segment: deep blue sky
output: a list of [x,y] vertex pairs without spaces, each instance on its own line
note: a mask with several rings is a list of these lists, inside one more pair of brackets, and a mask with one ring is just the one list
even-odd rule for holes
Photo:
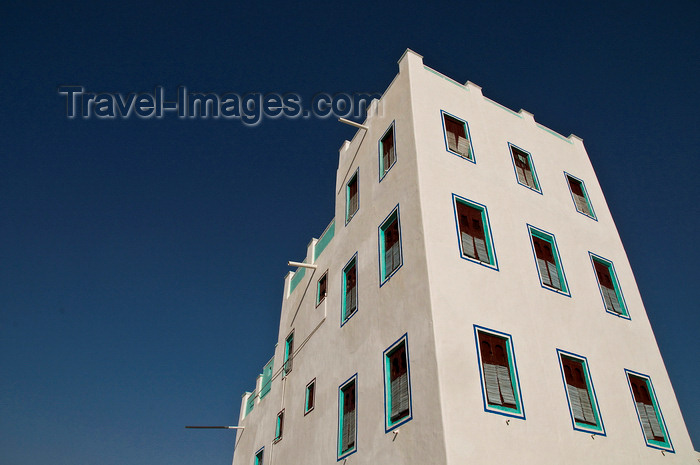
[[407,46],[423,55],[426,64],[461,82],[470,80],[482,86],[485,95],[513,109],[533,112],[537,121],[563,134],[583,137],[622,237],[691,435],[700,448],[698,272],[698,150],[700,146],[697,83],[700,72],[697,32],[700,10],[697,1],[631,2],[529,4],[503,1],[441,4],[435,2],[346,5],[270,1],[251,6],[251,2],[169,2],[155,8],[136,2],[6,2],[0,9],[0,137],[0,462],[8,465],[229,464],[233,450],[233,432],[184,430],[186,424],[236,424],[242,391],[251,389],[258,372],[273,353],[287,260],[302,260],[309,238],[319,235],[332,218],[337,150],[355,131],[330,119],[276,119],[248,128],[236,120],[124,119],[68,119],[57,86],[71,83],[104,92],[146,92],[161,84],[171,95],[180,84],[194,91],[235,92],[296,92],[307,98],[318,92],[383,91],[397,72],[396,62]]

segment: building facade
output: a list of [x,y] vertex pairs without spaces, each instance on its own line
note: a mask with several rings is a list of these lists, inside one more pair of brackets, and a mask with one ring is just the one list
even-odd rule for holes
[[480,88],[472,83],[461,84],[423,65],[422,58],[408,49],[399,62],[399,72],[379,101],[372,102],[363,128],[341,146],[336,181],[335,217],[325,232],[309,244],[304,262],[316,268],[300,268],[286,276],[277,347],[252,391],[243,395],[233,465],[358,463],[415,464],[516,463],[617,464],[688,464],[697,460],[619,235],[580,137],[564,137],[535,122],[533,115],[522,110],[516,113],[483,96]]

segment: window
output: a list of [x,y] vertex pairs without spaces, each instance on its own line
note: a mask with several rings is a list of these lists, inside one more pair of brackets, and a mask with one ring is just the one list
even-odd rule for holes
[[381,139],[379,144],[380,160],[380,181],[386,174],[396,161],[395,141],[394,132],[394,122],[392,124]]
[[629,386],[633,396],[638,417],[645,439],[647,445],[654,448],[661,449],[673,452],[673,448],[668,435],[663,416],[659,407],[651,380],[648,376],[628,370],[625,370],[628,380]]
[[398,205],[382,224],[379,228],[380,270],[380,280],[382,284],[400,267],[402,262],[399,211]]
[[278,413],[276,421],[275,437],[274,441],[277,442],[281,440],[283,435],[284,423],[284,409]]
[[557,350],[566,389],[566,395],[574,429],[590,433],[605,435],[604,429],[591,380],[586,359],[571,353]]
[[568,288],[555,240],[554,236],[544,231],[528,225],[528,229],[530,234],[541,284],[545,288],[565,294],[569,296]]
[[274,356],[265,366],[263,369],[261,387],[259,396],[261,401],[267,394],[271,390],[271,385],[274,363]]
[[479,360],[485,411],[521,418],[525,418],[521,400],[519,384],[512,346],[512,340],[510,335],[486,329],[475,325],[475,333],[477,341],[477,349]]
[[618,280],[612,262],[594,254],[589,252],[603,300],[606,311],[621,317],[629,318],[627,310]]
[[452,153],[474,162],[473,152],[469,135],[467,123],[443,111],[442,113],[446,144],[447,150]]
[[263,459],[264,447],[257,452],[256,452],[255,456],[254,465],[263,465]]
[[356,442],[356,426],[357,422],[356,401],[356,386],[357,374],[356,374],[339,387],[339,415],[338,438],[338,459],[343,458],[357,451]]
[[488,220],[487,210],[485,206],[457,196],[453,194],[453,200],[457,224],[458,236],[461,257],[497,269],[497,263],[490,232],[490,226]]
[[385,428],[387,432],[395,428],[411,419],[410,377],[409,372],[407,341],[407,333],[384,352],[384,370],[385,378],[384,382],[385,392]]
[[346,187],[346,197],[347,201],[346,206],[346,226],[357,212],[359,209],[359,194],[358,189],[359,167],[356,173],[352,177],[348,183]]
[[540,193],[541,191],[534,167],[532,161],[531,154],[509,143],[510,150],[515,170],[518,183]]
[[343,270],[342,290],[342,300],[341,323],[341,327],[357,310],[357,254],[348,262],[348,263]]
[[304,416],[310,412],[314,409],[315,403],[315,385],[316,379],[314,379],[307,384],[305,392],[305,399]]
[[567,173],[565,173],[572,197],[577,211],[585,215],[594,219],[596,218],[583,181]]
[[294,347],[294,331],[286,338],[285,345],[284,368],[284,375],[288,374],[292,369],[294,353],[293,351]]
[[318,282],[317,287],[317,292],[316,307],[326,298],[327,294],[327,278],[328,272],[326,271],[321,277]]

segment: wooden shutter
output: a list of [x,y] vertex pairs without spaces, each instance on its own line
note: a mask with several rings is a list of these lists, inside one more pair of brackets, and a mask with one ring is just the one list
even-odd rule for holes
[[342,389],[343,399],[343,416],[341,438],[341,452],[347,451],[354,447],[355,443],[355,431],[356,427],[355,408],[355,381]]
[[358,180],[356,175],[348,185],[348,194],[349,198],[348,203],[348,217],[351,218],[357,211],[359,207],[358,184]]
[[664,433],[654,407],[648,388],[647,381],[639,377],[632,375],[628,375],[631,383],[635,402],[640,418],[646,439],[650,440],[665,441]]
[[457,210],[463,254],[486,263],[490,263],[487,246],[483,220],[482,215],[482,211],[457,201]]
[[395,217],[393,221],[383,232],[384,237],[385,269],[385,277],[392,273],[400,264],[400,255],[399,234],[398,221]]
[[614,284],[609,266],[593,259],[595,269],[604,299],[606,308],[617,313],[622,313],[622,308],[616,292],[615,293]]
[[393,127],[384,137],[382,140],[382,153],[383,171],[386,171],[393,164],[395,160],[394,139],[394,132]]
[[575,421],[596,425],[596,422],[591,399],[591,394],[588,390],[585,375],[585,369],[581,361],[562,356],[562,361],[568,393]]
[[465,124],[447,115],[444,115],[445,130],[448,143],[448,148],[462,156],[462,157],[471,158],[469,143],[466,135]]
[[506,339],[495,336],[485,333],[479,332],[479,341],[481,352],[481,359],[484,376],[484,381],[486,388],[487,400],[489,404],[506,406],[512,408],[516,408],[516,402],[509,365],[509,358]]
[[409,386],[406,351],[403,343],[389,355],[391,395],[390,418],[392,423],[408,415],[410,403],[409,400]]
[[591,217],[591,213],[588,202],[584,193],[582,183],[579,181],[568,176],[567,177],[573,196],[577,211],[585,214]]
[[535,236],[532,236],[538,267],[543,284],[561,290],[561,283],[553,252],[552,245],[547,241]]
[[517,177],[520,182],[532,188],[536,188],[528,154],[520,150],[515,147],[511,147],[516,168]]
[[356,279],[356,265],[357,264],[353,263],[346,273],[346,288],[345,313],[345,317],[347,317],[356,310],[357,304]]

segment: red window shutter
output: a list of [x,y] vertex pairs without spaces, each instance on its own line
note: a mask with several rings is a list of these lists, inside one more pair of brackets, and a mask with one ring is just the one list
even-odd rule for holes
[[665,441],[664,433],[656,413],[652,399],[648,389],[646,380],[633,375],[628,375],[632,387],[634,398],[642,425],[643,430],[646,438],[661,441]]
[[575,195],[578,195],[582,197],[585,197],[582,186],[580,181],[577,180],[567,176],[568,181],[572,191]]
[[346,292],[349,292],[355,288],[356,284],[356,266],[353,264],[351,268],[347,271],[346,276]]
[[600,284],[606,287],[610,288],[614,288],[612,278],[608,267],[602,263],[598,262],[597,260],[593,260],[594,262],[595,268]]
[[463,123],[447,115],[444,115],[445,127],[447,132],[451,133],[458,137],[466,138],[465,128]]
[[457,210],[460,233],[460,238],[462,245],[462,250],[465,255],[483,262],[490,263],[487,247],[484,226],[482,215],[482,211],[461,202],[457,202]]
[[538,267],[543,284],[556,289],[561,289],[561,285],[555,259],[553,252],[552,245],[547,241],[535,236],[532,236]]
[[481,360],[488,403],[515,408],[516,404],[509,364],[509,358],[506,339],[479,331],[479,343],[481,350]]
[[383,156],[390,157],[390,154],[393,153],[394,145],[394,133],[393,128],[386,135],[382,140]]
[[326,297],[327,293],[327,275],[324,275],[321,279],[319,283],[319,294],[318,299],[319,301]]
[[399,235],[398,222],[396,219],[384,230],[385,250],[388,250],[395,244],[399,241]]

